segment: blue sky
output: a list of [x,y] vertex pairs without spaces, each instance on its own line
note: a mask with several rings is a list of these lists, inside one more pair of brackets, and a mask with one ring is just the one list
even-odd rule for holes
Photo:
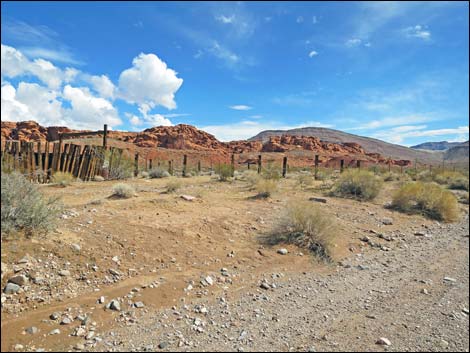
[[248,138],[265,129],[284,129],[305,126],[323,126],[406,145],[429,141],[462,141],[468,139],[469,96],[469,11],[467,3],[445,2],[313,2],[204,2],[200,3],[94,2],[2,2],[1,28],[2,32],[2,120],[16,121],[33,119],[44,125],[65,125],[76,128],[99,129],[105,121],[113,129],[138,131],[152,126],[185,123],[197,126],[224,140]]

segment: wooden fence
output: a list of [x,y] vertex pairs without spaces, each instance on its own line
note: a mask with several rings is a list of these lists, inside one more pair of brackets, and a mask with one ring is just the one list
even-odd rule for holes
[[47,183],[56,172],[64,172],[72,174],[75,177],[85,181],[91,180],[95,175],[101,175],[106,157],[106,153],[109,153],[108,164],[107,168],[111,176],[113,169],[118,168],[123,151],[124,150],[112,147],[107,150],[101,146],[96,146],[88,145],[82,146],[77,144],[60,142],[52,143],[10,141],[6,141],[2,146],[1,151],[1,156],[2,168],[6,170],[17,171],[29,178],[32,182]]

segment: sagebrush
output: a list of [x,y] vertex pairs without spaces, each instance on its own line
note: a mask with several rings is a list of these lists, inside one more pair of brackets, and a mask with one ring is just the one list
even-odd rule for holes
[[276,191],[278,186],[277,181],[278,180],[272,179],[268,179],[260,178],[257,183],[256,186],[256,191],[258,192],[257,197],[263,198],[267,198],[272,196],[272,194]]
[[38,186],[30,182],[20,174],[16,173],[7,174],[1,173],[1,233],[8,235],[22,230],[26,236],[32,236],[36,234],[42,234],[55,229],[59,213],[63,209],[58,198],[46,198],[39,190]]
[[308,249],[321,258],[327,260],[331,260],[331,252],[337,232],[337,226],[334,218],[318,205],[308,201],[302,200],[295,200],[288,203],[282,216],[275,230],[268,240],[271,244],[284,243],[293,244]]
[[450,191],[444,189],[438,185],[433,183],[413,182],[404,185],[394,193],[392,200],[392,207],[400,211],[411,213],[421,213],[431,218],[447,222],[451,222],[457,220],[459,213],[457,199]]
[[227,181],[232,175],[233,169],[232,171],[232,166],[229,164],[218,164],[215,169],[215,171],[218,176],[220,181]]
[[175,178],[171,180],[166,184],[166,189],[167,193],[170,193],[175,192],[179,189],[180,189],[182,185],[180,181],[177,179]]
[[148,172],[148,176],[151,178],[165,178],[170,177],[170,173],[162,168],[157,167],[152,169]]
[[131,186],[126,184],[120,183],[119,184],[115,184],[113,187],[113,195],[120,198],[130,198],[134,196],[135,194],[135,189]]
[[368,171],[362,170],[348,170],[343,172],[338,180],[335,184],[332,193],[333,195],[343,197],[350,197],[362,200],[369,200],[374,199],[378,194],[383,184],[381,178]]
[[51,181],[58,186],[65,187],[69,185],[76,179],[72,174],[64,172],[58,172],[54,173]]

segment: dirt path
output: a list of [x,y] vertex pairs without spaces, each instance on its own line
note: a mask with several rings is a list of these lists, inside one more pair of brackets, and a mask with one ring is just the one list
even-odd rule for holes
[[[257,284],[261,277],[254,279],[252,285],[236,300],[230,300],[232,294],[228,291],[215,302],[208,300],[201,300],[188,306],[151,314],[141,318],[135,326],[116,330],[94,349],[101,350],[112,348],[120,351],[133,350],[160,350],[159,345],[165,350],[244,351],[314,351],[372,351],[384,349],[398,351],[469,351],[469,323],[468,314],[469,294],[468,215],[461,223],[448,226],[433,225],[427,232],[431,237],[408,234],[400,240],[394,241],[390,251],[372,250],[346,261],[333,273],[324,275],[309,271],[304,274],[292,274],[273,280],[268,272],[264,276],[276,284],[276,288],[268,290],[259,289]],[[383,347],[375,343],[381,336],[391,340],[391,346]],[[195,313],[193,309],[196,304],[206,308],[207,314]],[[195,318],[200,318],[203,323],[198,326],[194,324]],[[454,278],[455,282],[443,279],[446,277]]]

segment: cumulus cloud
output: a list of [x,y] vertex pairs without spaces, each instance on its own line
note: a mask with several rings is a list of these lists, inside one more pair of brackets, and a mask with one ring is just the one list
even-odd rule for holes
[[95,91],[99,93],[102,97],[113,99],[114,97],[116,87],[106,75],[96,76],[98,75],[85,75],[84,77],[85,81],[89,82],[92,86]]
[[85,128],[100,129],[105,123],[112,127],[113,126],[120,125],[121,121],[116,110],[110,102],[103,98],[93,96],[87,87],[73,87],[69,85],[65,85],[63,92],[63,97],[70,101],[72,109],[67,109],[66,114],[68,119],[78,128]]
[[167,64],[154,54],[146,54],[142,53],[134,59],[132,67],[123,71],[119,78],[119,91],[120,97],[131,103],[146,104],[152,108],[159,105],[169,109],[176,109],[176,103],[174,99],[176,93],[183,83],[183,79],[177,77],[177,73],[173,70],[167,67]]
[[147,126],[169,126],[173,125],[171,121],[166,117],[160,114],[149,114],[150,109],[151,110],[150,106],[146,104],[142,104],[138,109],[142,116],[140,117],[136,115],[132,114],[126,114],[127,118],[128,118],[130,123],[134,126],[146,125]]
[[27,58],[18,50],[12,47],[1,44],[1,75],[7,77],[12,78],[20,76],[31,75],[35,76],[40,80],[51,88],[56,89],[60,87],[65,76],[64,73],[50,62],[40,58],[31,61]]

